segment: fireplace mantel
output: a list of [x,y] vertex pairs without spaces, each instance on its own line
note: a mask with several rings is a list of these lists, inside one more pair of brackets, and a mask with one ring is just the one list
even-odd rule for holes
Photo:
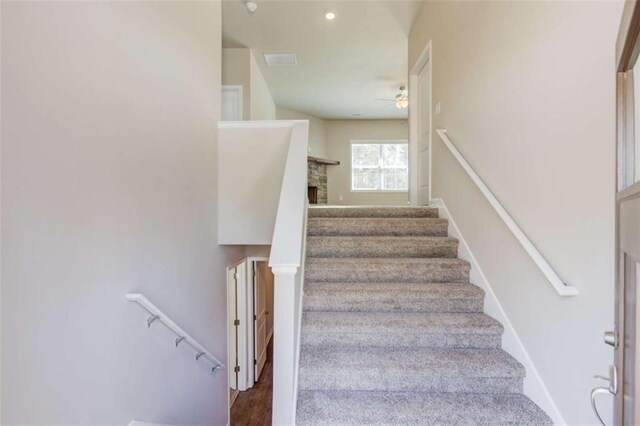
[[328,165],[340,165],[340,161],[333,160],[320,158],[318,157],[308,156],[308,161]]

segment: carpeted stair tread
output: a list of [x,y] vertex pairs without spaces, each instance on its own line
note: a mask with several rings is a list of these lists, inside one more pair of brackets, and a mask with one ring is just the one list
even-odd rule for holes
[[433,237],[429,236],[423,237],[408,236],[402,237],[378,236],[309,236],[307,240],[307,256],[312,257],[416,257],[457,258],[458,239],[447,237]]
[[314,218],[312,217],[308,219],[308,227],[307,232],[309,236],[447,236],[448,228],[448,220],[439,218]]
[[303,322],[304,332],[359,333],[402,333],[409,332],[414,334],[425,333],[478,334],[503,334],[503,326],[496,320],[483,313],[391,313],[369,312],[303,312]]
[[309,281],[336,282],[434,282],[468,282],[470,266],[466,260],[447,258],[307,258],[305,269],[305,279]]
[[524,372],[522,365],[501,349],[454,349],[367,347],[341,347],[305,346],[301,353],[299,367],[299,390],[342,390],[387,391],[451,392],[474,393],[518,393],[522,391]]
[[360,207],[340,206],[310,206],[308,215],[310,218],[325,217],[360,218],[413,218],[438,217],[438,209],[426,207],[374,207],[364,206]]
[[438,210],[433,208],[391,207],[324,207],[309,207],[298,379],[298,400],[296,423],[302,425],[538,425],[553,424],[547,415],[523,394],[524,366],[500,348],[503,330],[501,323],[483,313],[484,291],[469,282],[470,263],[457,258],[458,240],[448,237],[448,221],[438,217]]
[[413,348],[417,347],[448,348],[500,348],[503,327],[499,322],[483,313],[391,313],[369,312],[304,312],[302,320],[302,345],[307,346],[349,346],[402,347]]
[[341,311],[360,312],[365,311],[388,312],[481,312],[483,308],[484,291],[475,285],[467,283],[351,283],[329,282],[306,282],[304,288],[304,311]]
[[297,424],[303,426],[323,426],[378,425],[397,426],[401,425],[484,426],[552,425],[552,421],[537,405],[523,395],[438,394],[430,394],[410,392],[359,392],[337,391],[301,391],[298,397]]

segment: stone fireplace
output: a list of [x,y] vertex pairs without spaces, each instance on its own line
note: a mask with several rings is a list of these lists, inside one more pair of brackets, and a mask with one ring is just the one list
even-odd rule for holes
[[328,200],[327,171],[327,166],[341,164],[337,161],[308,156],[308,195],[310,204],[327,204]]

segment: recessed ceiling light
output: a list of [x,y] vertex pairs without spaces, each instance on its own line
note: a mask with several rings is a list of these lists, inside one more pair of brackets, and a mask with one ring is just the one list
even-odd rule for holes
[[297,64],[297,59],[295,53],[265,53],[264,56],[266,64],[271,67],[274,66],[291,66]]
[[328,20],[332,20],[336,19],[337,15],[337,13],[336,12],[332,10],[329,10],[325,12],[325,18]]

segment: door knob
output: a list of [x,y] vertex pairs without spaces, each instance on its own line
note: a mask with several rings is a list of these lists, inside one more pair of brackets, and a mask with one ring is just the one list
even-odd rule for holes
[[617,349],[618,343],[617,331],[606,331],[604,334],[604,343],[605,343]]

